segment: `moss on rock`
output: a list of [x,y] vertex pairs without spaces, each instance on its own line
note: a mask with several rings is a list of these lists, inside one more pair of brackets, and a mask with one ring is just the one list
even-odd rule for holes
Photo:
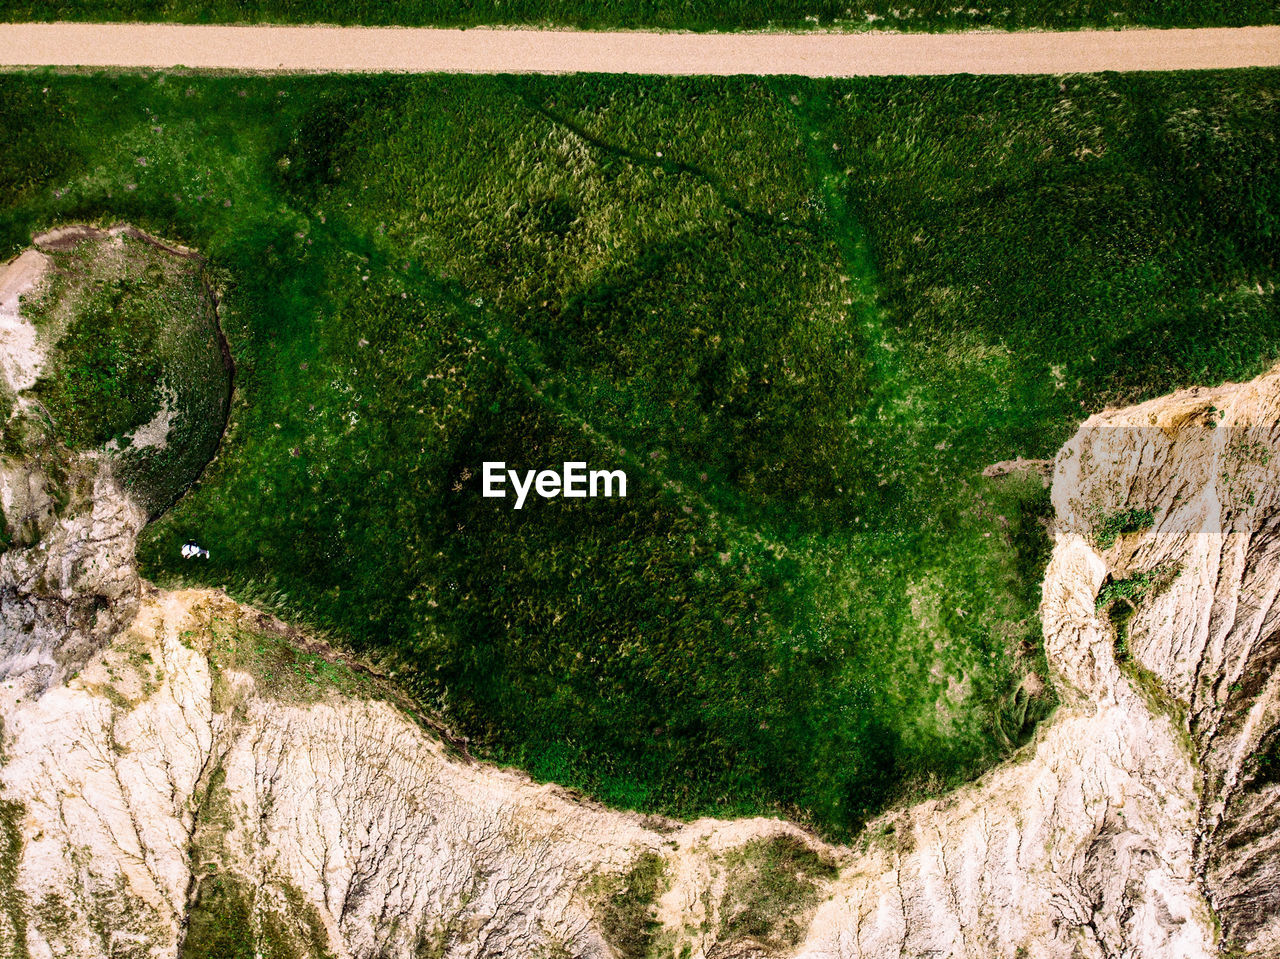
[[108,232],[84,228],[86,237],[67,249],[52,250],[54,269],[41,294],[23,307],[49,348],[49,362],[39,381],[24,393],[35,413],[19,404],[5,432],[5,446],[25,453],[48,433],[69,450],[105,450],[115,458],[124,484],[153,517],[164,510],[192,483],[216,451],[227,416],[231,387],[230,361],[223,349],[214,302],[201,261],[190,254],[176,254],[130,228]]

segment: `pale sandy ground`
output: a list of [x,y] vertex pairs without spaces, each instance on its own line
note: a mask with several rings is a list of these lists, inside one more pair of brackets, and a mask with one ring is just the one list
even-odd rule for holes
[[20,314],[22,298],[35,292],[49,266],[49,258],[39,250],[29,249],[7,264],[0,264],[0,374],[16,393],[35,384],[44,361],[43,351],[38,347],[35,327]]
[[238,26],[50,23],[0,25],[0,67],[28,66],[234,69],[251,71],[354,72],[596,73],[690,75],[770,74],[820,76],[976,74],[1054,74],[1105,71],[1177,70],[1280,66],[1280,27],[1103,31],[924,34],[752,34],[622,33],[521,29],[443,29],[289,26]]

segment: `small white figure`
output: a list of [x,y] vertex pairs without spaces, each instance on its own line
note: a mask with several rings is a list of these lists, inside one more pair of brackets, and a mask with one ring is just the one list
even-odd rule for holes
[[202,557],[207,560],[209,557],[209,551],[198,546],[194,540],[188,540],[181,548],[181,555],[187,559]]

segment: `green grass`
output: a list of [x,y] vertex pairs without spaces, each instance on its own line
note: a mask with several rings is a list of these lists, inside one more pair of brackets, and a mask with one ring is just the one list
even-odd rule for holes
[[1085,0],[1067,4],[1045,0],[1019,0],[1015,3],[958,4],[936,0],[908,5],[882,0],[800,2],[783,0],[723,3],[707,0],[617,0],[601,4],[578,0],[401,0],[392,4],[373,0],[163,0],[1,0],[0,18],[11,20],[150,20],[192,22],[303,22],[461,26],[496,24],[562,25],[596,29],[633,28],[697,30],[838,29],[953,30],[987,28],[1007,29],[1148,26],[1231,26],[1280,23],[1280,6],[1271,0],[1235,3],[1182,0]]
[[[941,789],[976,774],[1018,746],[1054,703],[1029,676],[1046,677],[1037,616],[1049,501],[1038,480],[980,478],[994,460],[1051,455],[1081,417],[1105,404],[1256,373],[1277,355],[1280,332],[1273,286],[1279,221],[1276,72],[1169,77],[971,78],[828,82],[611,78],[280,78],[32,75],[1,80],[0,247],[15,252],[49,222],[119,218],[201,249],[225,289],[219,312],[237,362],[237,395],[223,447],[194,490],[142,537],[144,571],[164,584],[215,584],[340,637],[395,671],[398,682],[471,738],[472,751],[621,805],[682,815],[783,812],[843,836],[889,802]],[[493,458],[527,469],[574,459],[629,471],[627,500],[534,501],[518,512],[479,495],[479,464]],[[214,551],[209,563],[184,563],[177,547],[192,536]]]
[[216,619],[209,623],[202,635],[202,652],[207,655],[216,680],[215,694],[220,703],[232,692],[222,680],[230,672],[246,673],[254,678],[259,695],[282,699],[291,703],[309,703],[335,697],[377,698],[381,691],[373,677],[357,671],[344,661],[320,647],[311,650],[300,645],[297,638],[232,622]]
[[1099,517],[1094,530],[1094,538],[1097,546],[1101,549],[1109,549],[1121,536],[1150,529],[1154,523],[1154,512],[1149,509],[1132,507]]
[[1246,788],[1253,790],[1260,790],[1267,786],[1280,782],[1280,737],[1273,736],[1270,741],[1260,748],[1254,756],[1247,762],[1246,769],[1251,778]]
[[[227,871],[215,871],[202,878],[198,897],[187,913],[187,931],[179,959],[333,959],[324,926],[317,911],[296,888],[277,882],[265,888]],[[209,870],[209,863],[200,863],[198,867]]]
[[1101,589],[1095,601],[1096,610],[1101,611],[1106,609],[1116,602],[1124,602],[1132,606],[1141,601],[1164,574],[1160,569],[1142,572],[1121,580],[1108,580]]
[[255,959],[258,950],[251,908],[251,892],[245,883],[232,876],[215,874],[204,878],[200,888],[200,899],[190,908],[189,929],[181,954],[182,959]]
[[[1101,588],[1095,602],[1096,610],[1110,621],[1114,632],[1114,652],[1116,663],[1153,714],[1168,717],[1183,749],[1194,765],[1198,762],[1198,754],[1191,732],[1188,704],[1169,691],[1166,683],[1159,675],[1142,665],[1134,655],[1129,643],[1129,625],[1143,601],[1157,597],[1169,587],[1181,572],[1180,567],[1166,565],[1137,573],[1122,580],[1108,579]],[[1121,517],[1146,514],[1150,512],[1130,509],[1114,515]]]
[[97,447],[119,438],[150,420],[160,409],[160,394],[155,386],[161,370],[154,329],[144,318],[122,307],[124,292],[118,286],[86,304],[59,345],[58,369],[41,384],[37,394],[65,434],[69,446],[76,448]]
[[28,959],[27,927],[29,918],[27,896],[18,884],[18,868],[24,849],[24,840],[22,832],[22,820],[25,810],[21,803],[10,800],[0,800],[0,849],[4,856],[0,869],[0,933],[4,934],[0,942],[0,955],[5,959]]

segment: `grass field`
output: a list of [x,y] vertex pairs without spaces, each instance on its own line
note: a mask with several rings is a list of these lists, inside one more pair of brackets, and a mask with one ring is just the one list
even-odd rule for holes
[[[983,481],[980,469],[1002,458],[1051,455],[1081,417],[1105,404],[1258,372],[1280,352],[1274,280],[1280,232],[1277,72],[1190,75],[792,82],[579,78],[312,78],[11,76],[0,80],[0,248],[6,256],[51,222],[119,218],[202,249],[223,292],[221,318],[237,362],[237,394],[224,447],[195,490],[143,536],[144,571],[162,583],[216,584],[330,632],[394,669],[400,682],[472,738],[472,750],[626,806],[683,814],[782,811],[842,836],[887,802],[968,778],[1017,747],[1050,709],[1036,613],[1048,499],[1037,481]],[[531,501],[521,512],[479,495],[479,463],[493,458],[527,469],[577,459],[630,474],[627,500]],[[191,536],[213,551],[208,564],[184,565],[177,547]]]
[[787,29],[884,29],[918,31],[978,29],[1073,29],[1080,28],[1238,26],[1280,23],[1280,4],[1273,0],[1227,3],[1222,0],[1087,0],[1071,3],[1029,0],[1006,3],[959,4],[934,0],[907,5],[887,0],[754,0],[725,3],[714,0],[612,0],[602,3],[579,0],[401,0],[391,3],[374,0],[135,0],[0,0],[0,21],[82,20],[91,21],[265,22],[459,26],[465,27],[496,24],[566,26],[594,29],[648,29],[711,31]]

